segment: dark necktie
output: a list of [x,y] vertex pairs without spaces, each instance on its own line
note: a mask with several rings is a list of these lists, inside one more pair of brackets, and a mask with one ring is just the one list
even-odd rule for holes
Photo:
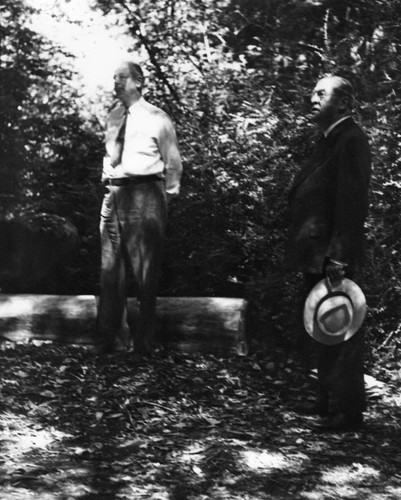
[[120,164],[123,152],[125,135],[127,118],[128,114],[128,109],[126,109],[121,122],[117,136],[115,142],[114,150],[112,154],[110,163],[113,168]]

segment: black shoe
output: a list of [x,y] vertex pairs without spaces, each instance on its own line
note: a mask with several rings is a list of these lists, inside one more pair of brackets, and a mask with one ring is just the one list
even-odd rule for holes
[[314,415],[318,415],[322,417],[326,416],[328,412],[327,407],[327,406],[321,403],[317,402],[312,402],[310,403],[306,403],[295,408],[296,409],[294,410],[303,415],[307,415],[311,416]]
[[105,344],[101,343],[103,344],[98,344],[89,348],[89,353],[96,356],[105,356],[125,352],[127,351],[127,348],[114,344]]
[[311,424],[312,429],[317,432],[329,432],[354,431],[361,430],[364,425],[363,418],[362,414],[357,414],[352,416],[341,413],[339,414],[327,416],[318,421]]

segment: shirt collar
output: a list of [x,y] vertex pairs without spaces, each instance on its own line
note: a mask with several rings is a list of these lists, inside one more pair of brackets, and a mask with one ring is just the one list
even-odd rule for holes
[[144,97],[142,95],[138,100],[133,103],[128,109],[128,113],[132,113],[132,111],[134,111],[136,107],[141,106],[144,101]]
[[324,132],[324,136],[327,137],[334,128],[339,124],[345,120],[351,117],[349,116],[351,115],[347,115],[347,116],[341,118],[329,126]]

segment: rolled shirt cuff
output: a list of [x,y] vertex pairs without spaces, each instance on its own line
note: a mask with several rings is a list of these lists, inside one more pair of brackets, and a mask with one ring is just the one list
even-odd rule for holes
[[166,186],[166,193],[170,194],[171,195],[178,195],[180,191],[180,184],[175,184],[177,185],[170,186]]

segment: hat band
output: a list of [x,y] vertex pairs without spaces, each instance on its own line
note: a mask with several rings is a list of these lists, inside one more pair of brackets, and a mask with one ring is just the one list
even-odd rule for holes
[[354,307],[353,301],[349,295],[341,291],[333,291],[335,292],[330,292],[326,295],[321,298],[317,304],[314,311],[314,320],[318,319],[317,318],[317,313],[319,309],[323,302],[332,297],[341,296],[347,298],[350,302],[352,307]]
[[[318,304],[315,310],[315,321],[320,327],[323,332],[331,336],[341,336],[347,331],[352,321],[353,302],[347,294],[338,291],[327,294]],[[325,311],[325,305],[331,303],[338,297],[341,297],[339,304],[333,306],[329,309]]]

